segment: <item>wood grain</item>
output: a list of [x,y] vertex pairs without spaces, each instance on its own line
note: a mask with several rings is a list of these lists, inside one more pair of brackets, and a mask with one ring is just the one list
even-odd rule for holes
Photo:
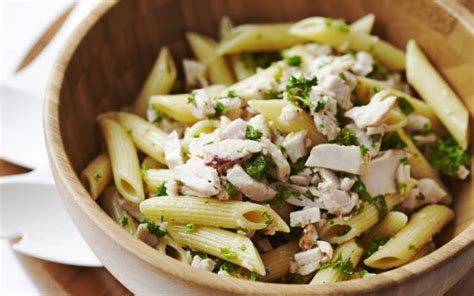
[[100,150],[99,136],[95,118],[99,113],[132,103],[161,46],[167,45],[177,60],[190,55],[183,33],[190,30],[214,36],[220,16],[227,14],[238,23],[251,22],[269,22],[294,20],[313,15],[341,17],[351,21],[369,12],[376,14],[376,33],[399,47],[404,47],[408,39],[415,38],[435,65],[468,106],[470,112],[474,114],[474,23],[466,16],[468,12],[446,0],[428,1],[353,0],[331,1],[292,0],[285,1],[225,0],[147,0],[137,1],[129,0],[116,3],[106,2],[99,6],[82,24],[63,52],[53,74],[47,97],[45,127],[51,164],[59,190],[75,223],[96,254],[116,278],[136,293],[148,293],[157,292],[179,294],[221,294],[226,295],[242,293],[279,294],[313,294],[317,291],[320,295],[362,293],[368,295],[424,294],[435,295],[444,293],[472,268],[474,260],[474,235],[472,193],[472,181],[454,185],[456,220],[438,241],[446,244],[429,255],[403,267],[360,280],[311,287],[307,286],[256,283],[224,278],[186,266],[158,253],[141,242],[134,239],[109,219],[91,198],[79,181],[77,174]]

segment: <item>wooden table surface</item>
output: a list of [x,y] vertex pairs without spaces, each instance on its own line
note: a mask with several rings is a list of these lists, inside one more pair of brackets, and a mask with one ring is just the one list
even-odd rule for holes
[[[42,295],[131,295],[131,293],[123,286],[104,268],[90,268],[69,266],[50,262],[15,253],[15,257]],[[446,294],[450,296],[462,296],[474,295],[474,268],[467,275]],[[23,168],[7,162],[0,160],[0,176],[18,174],[28,172],[28,169]]]

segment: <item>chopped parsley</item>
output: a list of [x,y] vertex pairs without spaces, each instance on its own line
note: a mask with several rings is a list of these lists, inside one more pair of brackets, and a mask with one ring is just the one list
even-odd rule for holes
[[262,180],[265,176],[266,177],[270,170],[271,165],[267,160],[262,154],[254,154],[247,162],[244,166],[244,169],[248,175],[258,180]]
[[317,78],[308,79],[303,76],[297,78],[291,75],[286,86],[286,91],[288,95],[288,100],[294,102],[302,108],[313,109],[314,107],[313,103],[308,99],[312,86],[317,85]]
[[194,224],[190,223],[189,223],[187,224],[186,225],[186,233],[193,233],[194,231]]
[[352,215],[356,215],[362,212],[362,211],[365,207],[365,202],[361,202],[361,203],[353,208],[350,214]]
[[296,67],[300,65],[302,60],[301,61],[301,57],[297,55],[293,55],[295,56],[291,56],[286,59],[288,65],[290,66],[294,66]]
[[258,281],[259,277],[259,275],[255,272],[251,272],[250,276],[250,280],[256,282],[254,281]]
[[217,262],[215,267],[213,271],[216,272],[222,270],[230,274],[231,274],[235,271],[240,268],[238,265],[231,263],[221,259],[220,258]]
[[387,69],[378,63],[374,61],[372,64],[372,71],[369,75],[369,77],[377,77],[386,76],[388,72]]
[[385,135],[382,140],[381,149],[383,150],[398,149],[402,149],[407,147],[407,145],[400,137],[397,132],[392,132]]
[[129,223],[128,217],[123,217],[120,222],[121,226],[124,227],[128,225]]
[[411,243],[408,247],[409,251],[410,250],[416,251],[416,247],[412,244]]
[[366,188],[362,181],[358,180],[357,179],[351,189],[353,191],[357,193],[362,199],[364,201],[375,206],[378,212],[378,214],[379,218],[383,218],[387,213],[388,210],[386,202],[383,196],[377,196],[373,198],[372,197],[366,189]]
[[95,182],[99,182],[99,180],[103,177],[98,173],[93,177],[95,181]]
[[273,89],[269,89],[266,94],[266,98],[270,100],[277,99],[283,99],[283,93],[284,92]]
[[397,102],[401,111],[404,115],[408,115],[416,110],[414,108],[411,104],[406,98],[402,97],[397,97]]
[[231,250],[227,247],[223,247],[221,248],[220,249],[220,254],[222,254],[223,255],[225,259],[230,260],[234,260],[238,258],[238,256],[236,252]]
[[265,220],[266,227],[267,226],[268,226],[272,224],[273,223],[273,219],[269,213],[268,212],[264,212],[263,211],[262,216]]
[[360,145],[359,147],[361,155],[364,156],[368,153],[368,148],[364,145]]
[[354,58],[355,58],[356,54],[356,52],[357,51],[351,49],[347,50],[346,54]]
[[226,191],[229,197],[235,197],[239,192],[236,187],[232,184],[230,183],[226,183],[225,185],[224,183],[224,188]]
[[449,175],[455,175],[459,169],[460,166],[463,165],[467,166],[469,163],[469,157],[467,153],[458,145],[454,139],[450,138],[445,140],[439,138],[432,149],[428,150],[427,155],[428,159],[432,165],[442,173]]
[[342,257],[342,254],[339,254],[337,258],[335,260],[321,264],[320,268],[321,270],[329,268],[333,268],[334,269],[345,278],[349,278],[353,275],[354,271],[353,265],[350,257],[346,258],[345,261]]
[[342,128],[340,132],[336,138],[331,142],[334,143],[346,146],[355,145],[357,140],[356,134],[346,128]]
[[376,236],[367,248],[365,254],[365,258],[369,257],[380,249],[380,247],[386,244],[390,238],[389,236]]
[[358,271],[359,276],[360,278],[364,278],[366,274],[367,276],[368,272],[368,271],[364,269],[362,269]]
[[230,90],[229,92],[228,90],[227,97],[230,98],[236,98],[238,97],[235,91],[234,90]]
[[240,250],[245,252],[247,249],[247,247],[243,244],[242,243],[239,247]]
[[292,175],[295,175],[299,173],[305,169],[305,164],[307,160],[307,157],[303,157],[299,159],[294,163],[292,163],[290,164],[291,172]]
[[192,257],[197,256],[201,258],[201,259],[205,259],[208,258],[208,254],[207,254],[203,252],[197,251],[193,251],[191,250],[190,252]]
[[302,195],[312,201],[314,201],[315,197],[314,196],[311,192],[312,191],[308,190],[306,191],[302,194]]
[[343,72],[340,72],[338,76],[340,76],[338,77],[345,81],[347,80],[347,78]]
[[194,91],[188,96],[187,103],[188,104],[192,104],[192,105],[196,106],[196,98],[195,100],[196,92]]
[[249,70],[250,71],[254,71],[258,68],[262,68],[264,69],[268,67],[275,61],[280,59],[281,57],[282,56],[278,53],[261,53],[257,54],[247,53],[241,53],[240,56],[240,60],[243,64],[245,69]]
[[423,135],[427,135],[433,132],[432,128],[430,124],[427,123],[423,125],[421,133]]
[[218,118],[228,112],[230,110],[221,102],[217,102],[215,108],[214,107],[215,112],[212,117],[213,118]]
[[378,212],[378,216],[380,220],[381,219],[385,217],[388,211],[388,208],[385,199],[382,195],[378,195],[380,196],[377,196],[372,199],[372,203],[376,208]]
[[167,196],[167,189],[165,184],[164,182],[162,183],[158,186],[156,187],[155,192],[155,196]]
[[277,185],[275,189],[277,193],[273,198],[270,203],[270,204],[276,208],[281,208],[283,204],[291,195],[295,194],[295,192],[298,196],[300,193],[296,191],[294,191],[290,188],[282,185]]
[[252,125],[247,125],[245,133],[246,138],[250,140],[260,140],[263,135],[262,131],[251,126]]
[[408,158],[406,157],[402,157],[404,158],[400,159],[400,164],[404,165],[408,165]]
[[335,28],[340,32],[344,33],[348,33],[350,30],[349,26],[345,23],[341,21],[336,21],[335,24]]
[[150,220],[145,218],[141,223],[147,225],[147,228],[149,232],[159,237],[163,237],[168,234],[167,231],[164,231],[160,230],[160,226],[154,222]]
[[324,109],[326,105],[328,103],[321,100],[319,101],[318,101],[316,106],[314,110],[316,112],[318,112],[324,110]]

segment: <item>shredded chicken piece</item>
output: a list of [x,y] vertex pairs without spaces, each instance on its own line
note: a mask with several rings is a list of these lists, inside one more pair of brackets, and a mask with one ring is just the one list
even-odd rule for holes
[[359,175],[367,173],[367,158],[362,155],[359,146],[346,146],[335,144],[320,144],[313,147],[305,165],[311,167],[317,167],[326,168],[338,171],[342,171]]
[[175,168],[175,176],[183,185],[182,192],[186,194],[202,197],[209,197],[218,193],[222,189],[217,171],[213,168],[205,165],[204,160],[196,158],[191,158],[186,163]]
[[385,122],[397,99],[393,96],[389,96],[389,91],[383,90],[374,95],[368,105],[354,107],[346,112],[345,112],[344,116],[352,119],[357,127],[364,129],[370,126],[376,126],[380,125]]
[[254,201],[261,202],[266,201],[272,199],[276,195],[276,191],[266,184],[262,182],[257,181],[248,175],[240,165],[237,164],[227,171],[227,177],[228,181],[236,187],[240,191],[252,200]]
[[209,84],[206,78],[206,73],[207,69],[206,65],[203,64],[195,60],[183,59],[183,67],[185,75],[187,88],[190,89],[198,87],[207,87]]
[[183,159],[182,150],[180,142],[179,137],[176,131],[175,131],[168,135],[168,139],[165,143],[165,158],[167,165],[170,169],[174,169],[176,166],[181,165],[184,163]]

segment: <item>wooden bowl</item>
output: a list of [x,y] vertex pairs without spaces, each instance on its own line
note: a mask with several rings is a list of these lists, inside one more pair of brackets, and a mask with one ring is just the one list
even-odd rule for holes
[[472,181],[454,184],[456,219],[437,241],[444,245],[428,256],[402,267],[371,277],[339,283],[315,286],[259,283],[222,277],[187,266],[159,253],[128,234],[112,221],[91,198],[79,181],[78,174],[99,151],[101,147],[96,117],[100,113],[132,103],[138,92],[161,46],[168,45],[176,61],[191,55],[183,34],[188,30],[216,36],[219,21],[222,15],[229,15],[236,23],[289,21],[316,15],[337,17],[352,21],[370,12],[376,15],[375,33],[403,49],[409,38],[414,37],[474,114],[474,23],[470,14],[461,7],[447,1],[431,1],[347,0],[341,1],[289,0],[285,1],[267,0],[125,0],[118,3],[107,1],[94,10],[77,30],[62,52],[51,76],[45,111],[45,128],[50,160],[58,188],[75,223],[92,249],[111,273],[130,290],[137,293],[158,293],[179,295],[188,293],[207,294],[259,293],[264,294],[347,294],[352,293],[393,295],[398,294],[441,294],[451,287],[472,267],[474,260],[474,223],[474,207]]

